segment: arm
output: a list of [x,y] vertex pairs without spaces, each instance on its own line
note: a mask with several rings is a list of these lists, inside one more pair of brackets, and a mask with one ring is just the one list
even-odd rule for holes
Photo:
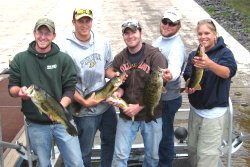
[[105,99],[96,100],[94,97],[95,97],[95,93],[92,94],[88,99],[84,99],[77,90],[76,92],[75,90],[74,96],[74,100],[76,101],[82,105],[86,107],[89,107],[97,105],[99,103]]
[[141,111],[144,107],[145,106],[141,106],[138,104],[129,104],[127,108],[124,110],[123,111],[124,113],[130,117],[133,117],[134,116]]
[[169,69],[164,69],[164,72],[162,77],[164,81],[168,82],[169,81],[173,80],[173,76]]
[[172,75],[172,77],[170,81],[175,81],[181,74],[184,62],[185,62],[185,50],[183,45],[179,45],[177,46],[173,46],[170,51],[169,53],[168,60],[168,68]]
[[61,100],[60,102],[65,109],[71,102],[71,98],[70,98],[66,96],[64,96]]
[[213,61],[212,61],[205,53],[203,57],[194,57],[193,62],[194,62],[194,66],[200,68],[206,69],[206,68],[210,70],[218,76],[225,79],[230,77],[230,71],[228,67],[218,64]]
[[10,86],[9,89],[9,93],[11,97],[16,97],[14,98],[20,97],[24,100],[31,98],[27,95],[26,91],[27,89],[27,88],[26,86],[22,87],[16,86]]
[[105,72],[105,77],[110,79],[111,78],[116,77],[114,76],[119,76],[120,73],[116,71],[115,70],[114,68],[110,67],[106,69]]

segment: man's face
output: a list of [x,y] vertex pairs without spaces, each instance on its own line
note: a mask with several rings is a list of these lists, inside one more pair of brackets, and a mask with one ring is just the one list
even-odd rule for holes
[[165,18],[164,20],[163,18],[160,24],[160,32],[162,36],[166,37],[170,37],[176,34],[179,30],[181,26],[179,21],[175,22],[173,22],[170,20]]
[[136,48],[139,44],[140,46],[141,40],[141,33],[137,28],[136,31],[131,30],[133,29],[128,28],[124,31],[123,36],[124,42],[125,42],[128,48]]
[[78,20],[73,20],[73,23],[75,27],[76,34],[81,36],[85,36],[89,35],[92,27],[92,19],[89,17],[83,17]]
[[46,26],[42,26],[37,30],[35,30],[33,34],[34,34],[35,39],[36,43],[36,50],[40,53],[46,53],[50,51],[51,49],[51,44],[54,39],[56,36],[55,32],[50,32],[48,28]]

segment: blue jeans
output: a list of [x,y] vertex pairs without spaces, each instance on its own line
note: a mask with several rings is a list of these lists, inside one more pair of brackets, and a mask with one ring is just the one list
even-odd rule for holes
[[117,130],[115,144],[115,149],[112,163],[112,167],[127,167],[127,163],[130,153],[132,145],[133,144],[136,137],[138,131],[141,130],[141,134],[143,138],[144,146],[144,158],[143,167],[156,167],[158,164],[159,159],[158,152],[159,144],[162,137],[162,119],[160,118],[157,119],[157,123],[153,121],[149,122],[150,123],[145,123],[145,121],[136,121],[126,120],[120,117],[118,121]]
[[159,152],[159,167],[172,167],[172,163],[176,153],[175,154],[174,141],[174,130],[173,126],[175,114],[181,106],[182,102],[182,97],[180,96],[179,98],[172,100],[167,101],[163,101],[162,121],[163,122],[162,129],[162,139],[160,143]]
[[115,137],[117,121],[117,117],[115,109],[112,105],[107,111],[100,115],[94,116],[74,117],[74,119],[78,129],[78,135],[79,137],[81,150],[85,167],[91,167],[91,163],[92,149],[95,137],[97,130],[101,131],[100,132],[101,144],[101,162],[100,166],[103,167],[111,167],[112,158],[114,150]]
[[54,137],[55,140],[61,155],[62,155],[63,160],[65,167],[84,167],[83,162],[81,156],[79,141],[77,136],[73,137],[67,133],[66,129],[65,128],[62,124],[44,125],[33,123],[26,121],[27,125],[28,134],[31,148],[38,157],[38,161],[37,166],[40,167],[51,167],[51,162],[50,162],[52,146],[52,138]]

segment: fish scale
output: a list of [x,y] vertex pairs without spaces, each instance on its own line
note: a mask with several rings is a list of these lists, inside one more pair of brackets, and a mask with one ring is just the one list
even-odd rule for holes
[[163,81],[161,73],[159,70],[153,70],[147,79],[145,83],[143,98],[143,101],[149,120],[145,120],[148,121],[154,120],[156,123],[156,119],[154,115],[154,111],[157,106],[159,103],[161,95],[163,88]]
[[[124,79],[125,79],[126,75],[126,73],[122,73],[118,76],[116,76],[109,80],[105,85],[105,86],[98,90],[94,91],[95,93],[95,99],[99,100],[101,99],[105,99],[111,96],[122,84]],[[85,99],[89,98],[92,94],[94,92],[89,93],[89,94],[85,96]]]
[[[200,68],[198,68],[193,65],[192,67],[192,71],[190,79],[188,83],[188,88],[196,88],[196,90],[201,90],[200,82],[202,78],[204,69]],[[204,50],[201,49],[201,46],[199,46],[196,52],[196,56],[202,57],[204,53]]]
[[52,116],[53,120],[51,121],[55,120],[64,125],[68,133],[73,136],[77,136],[78,133],[77,132],[76,128],[70,122],[70,116],[67,110],[54,98],[45,91],[37,86],[35,85],[31,85],[26,91],[29,96],[30,96],[32,101],[36,106],[40,112],[45,114],[49,116],[49,115]]

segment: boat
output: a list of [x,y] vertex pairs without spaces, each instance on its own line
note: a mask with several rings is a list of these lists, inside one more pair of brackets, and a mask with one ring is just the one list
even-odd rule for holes
[[[239,150],[245,140],[249,138],[249,135],[244,136],[241,132],[240,135],[236,136],[232,133],[233,125],[233,108],[232,103],[229,97],[229,103],[228,112],[229,120],[228,137],[223,141],[220,149],[222,154],[227,157],[227,161],[225,166],[221,161],[218,165],[218,167],[231,167],[231,158],[232,154]],[[15,149],[20,156],[16,163],[15,162],[15,167],[32,167],[36,165],[37,156],[30,149],[28,139],[26,135],[26,146],[25,146],[17,140],[16,143],[11,143],[0,141],[0,147],[10,148],[11,149]],[[188,133],[186,127],[179,127],[175,129],[175,136],[176,140],[175,142],[176,156],[173,165],[175,167],[189,167],[187,147],[188,147],[187,140],[187,135]],[[132,147],[130,156],[128,162],[128,167],[141,167],[142,165],[144,153],[144,146],[142,142],[138,144],[133,144]],[[52,152],[51,162],[53,167],[63,167],[63,162],[60,156],[60,153],[55,143],[54,149],[53,147]],[[94,167],[99,165],[100,159],[100,145],[96,145],[93,147],[92,166]],[[179,109],[178,113],[179,112],[189,112],[189,109]],[[27,130],[24,125],[25,133],[27,135]]]

